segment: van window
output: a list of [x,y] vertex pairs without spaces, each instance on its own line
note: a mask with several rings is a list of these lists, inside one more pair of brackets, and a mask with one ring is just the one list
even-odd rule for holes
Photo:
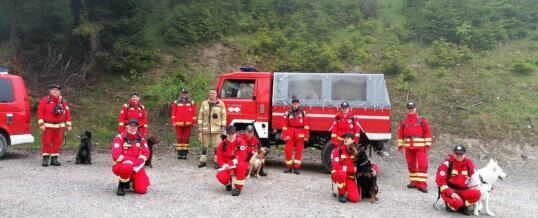
[[13,88],[12,81],[7,79],[0,79],[0,102],[3,103],[10,103],[14,102],[14,93]]
[[288,98],[291,99],[295,98],[302,99],[308,99],[317,100],[321,99],[322,87],[322,79],[318,76],[314,76],[308,77],[310,76],[306,75],[289,77],[288,82]]
[[252,98],[254,89],[255,80],[225,80],[222,87],[221,94],[220,98],[245,98],[247,99]]
[[366,101],[367,79],[366,77],[360,77],[338,76],[333,76],[332,81],[331,100],[362,101]]

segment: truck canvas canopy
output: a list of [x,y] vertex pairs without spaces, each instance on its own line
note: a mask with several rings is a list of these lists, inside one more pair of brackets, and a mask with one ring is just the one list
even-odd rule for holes
[[290,105],[293,98],[298,98],[303,106],[312,107],[340,107],[341,101],[348,101],[351,108],[357,108],[390,109],[390,102],[383,74],[368,74],[346,73],[299,73],[275,72],[273,79],[273,89],[272,106],[283,106]]

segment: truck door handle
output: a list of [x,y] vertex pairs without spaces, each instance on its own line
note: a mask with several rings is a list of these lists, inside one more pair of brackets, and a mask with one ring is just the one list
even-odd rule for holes
[[256,101],[256,96],[252,96],[252,100],[255,101]]

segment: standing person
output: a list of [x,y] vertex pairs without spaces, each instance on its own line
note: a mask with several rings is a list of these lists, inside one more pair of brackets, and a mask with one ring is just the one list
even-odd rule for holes
[[[343,140],[339,144],[333,151],[332,155],[333,157],[332,161],[333,167],[331,178],[337,185],[339,197],[339,201],[345,204],[347,200],[354,203],[360,201],[361,195],[356,182],[356,176],[357,168],[355,165],[359,151],[356,144],[354,142],[354,135],[350,131],[340,136]],[[375,176],[378,170],[378,166],[369,162],[373,176]]]
[[60,95],[61,87],[57,84],[49,86],[49,95],[42,98],[39,104],[37,117],[40,130],[43,131],[42,140],[42,151],[43,161],[42,166],[47,167],[49,164],[49,157],[50,159],[50,164],[54,166],[60,166],[61,164],[58,160],[60,148],[65,136],[65,127],[68,131],[72,131],[72,125],[70,111],[66,100]]
[[[246,151],[247,156],[246,161],[248,162],[251,158],[253,155],[257,155],[259,150],[261,147],[261,145],[258,140],[254,135],[254,130],[255,130],[253,125],[248,125],[245,130],[245,135],[241,135],[237,136],[239,137],[243,140],[244,140],[247,146],[247,153]],[[259,175],[262,176],[267,176],[267,173],[264,172],[265,160],[266,156],[268,152],[261,158],[262,165],[260,169]]]
[[[206,166],[207,160],[208,150],[210,146],[216,147],[221,140],[220,135],[225,129],[227,121],[226,118],[226,108],[224,103],[217,98],[217,93],[216,89],[211,89],[209,92],[209,98],[201,103],[198,119],[199,130],[202,134],[202,143],[204,147],[202,149],[202,153],[200,159],[200,164],[197,166],[201,168]],[[215,155],[215,169],[218,169],[219,167],[217,163],[217,158]]]
[[481,196],[480,190],[476,189],[467,188],[467,181],[475,172],[475,168],[473,162],[466,157],[466,150],[464,146],[459,145],[454,148],[453,153],[448,155],[448,159],[439,167],[436,178],[436,182],[440,188],[440,194],[446,205],[446,211],[453,212],[457,211],[465,215],[471,215],[470,211],[467,208],[479,200]]
[[138,92],[132,92],[130,101],[122,106],[121,111],[119,115],[119,123],[118,132],[121,133],[125,131],[125,126],[130,118],[135,118],[139,121],[140,125],[138,131],[145,136],[148,132],[146,109],[140,102],[140,96]]
[[117,135],[112,142],[112,159],[114,162],[112,169],[113,173],[119,177],[119,183],[117,193],[120,197],[125,195],[125,190],[130,188],[130,182],[132,182],[133,191],[139,194],[145,194],[150,183],[149,178],[146,174],[144,167],[143,167],[149,156],[150,155],[148,146],[144,138],[143,134],[138,131],[139,125],[140,124],[136,118],[130,118],[127,123],[127,130]]
[[331,137],[332,143],[336,146],[340,145],[343,140],[340,136],[344,135],[345,133],[350,132],[353,134],[353,140],[355,144],[359,144],[360,134],[360,126],[357,117],[352,114],[348,101],[343,101],[340,108],[339,112],[335,116],[335,120],[331,128]]
[[[238,196],[245,183],[245,179],[248,168],[248,164],[246,161],[246,147],[245,142],[236,135],[236,126],[228,126],[226,129],[226,139],[220,142],[217,148],[217,157],[218,165],[220,168],[217,173],[216,176],[220,183],[226,186],[226,190],[232,192],[232,196]],[[235,184],[235,189],[232,191],[232,176],[235,175],[236,179]]]
[[183,88],[181,92],[181,98],[174,101],[172,108],[172,114],[171,121],[173,126],[175,126],[176,134],[176,148],[178,155],[178,159],[186,159],[189,151],[190,139],[191,131],[191,127],[197,124],[196,111],[196,106],[194,101],[188,97],[188,89]]
[[410,177],[410,184],[407,185],[408,188],[415,188],[424,193],[428,193],[427,184],[427,179],[428,161],[427,152],[430,150],[432,135],[429,125],[425,118],[416,114],[416,104],[410,101],[406,106],[407,117],[399,122],[398,137],[398,151],[405,151],[406,158]]
[[[302,157],[302,153],[304,146],[305,141],[308,141],[309,136],[309,132],[308,119],[304,110],[300,107],[300,103],[298,99],[294,98],[292,101],[292,106],[289,111],[284,113],[283,121],[282,136],[285,142],[285,160],[287,169],[283,172],[287,173],[291,173],[292,171],[296,174],[300,174],[300,168]],[[292,160],[292,151],[295,146],[295,155]]]

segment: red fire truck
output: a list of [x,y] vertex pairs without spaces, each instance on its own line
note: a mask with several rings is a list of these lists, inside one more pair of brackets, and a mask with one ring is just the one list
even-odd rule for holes
[[298,98],[308,117],[311,137],[304,147],[314,147],[322,150],[321,155],[323,164],[327,170],[332,170],[331,153],[334,148],[330,139],[330,130],[339,106],[342,101],[348,101],[354,115],[358,117],[361,129],[361,136],[360,141],[362,146],[372,145],[371,147],[385,147],[391,137],[390,120],[390,102],[383,74],[333,73],[298,73],[276,72],[252,72],[251,68],[242,68],[241,72],[226,73],[220,76],[217,86],[218,95],[225,104],[227,109],[227,119],[228,125],[235,125],[240,131],[250,124],[255,127],[257,136],[264,146],[283,144],[281,136],[283,121],[283,114],[290,109],[292,98]]

